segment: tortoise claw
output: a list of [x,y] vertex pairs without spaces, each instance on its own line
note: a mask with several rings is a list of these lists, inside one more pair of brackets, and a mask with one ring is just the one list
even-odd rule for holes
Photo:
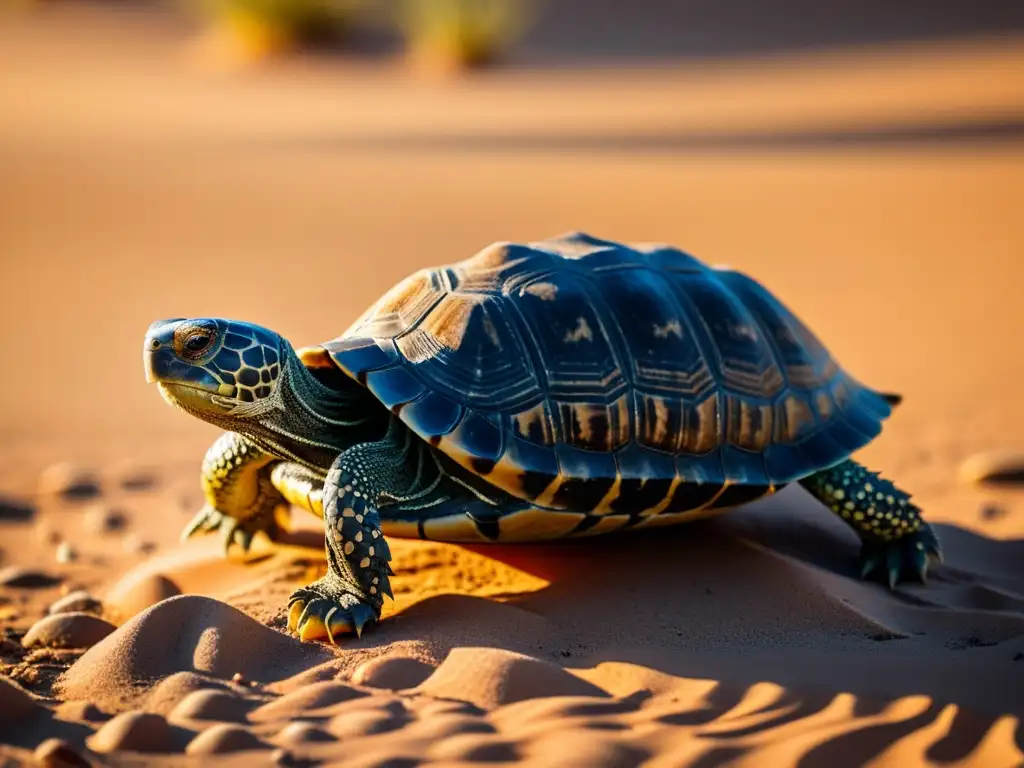
[[241,528],[240,528],[235,531],[234,538],[236,543],[241,546],[244,552],[248,552],[250,548],[254,535],[254,532]]
[[933,531],[926,525],[915,532],[890,542],[865,542],[861,555],[861,578],[866,579],[874,575],[882,580],[891,589],[895,589],[899,583],[910,578],[921,583],[926,583],[930,564],[943,562],[938,540]]
[[218,527],[224,516],[210,505],[204,505],[183,529],[180,537],[183,542],[187,540],[198,533],[205,533]]
[[234,542],[235,538],[235,533],[238,527],[238,521],[228,517],[225,522],[221,525],[220,530],[223,553],[226,556],[229,552],[231,546]]
[[360,638],[364,629],[374,624],[379,618],[379,607],[347,588],[340,580],[328,575],[317,582],[296,591],[289,600],[288,629],[297,634],[302,641],[325,640],[336,645],[337,635],[355,634]]
[[209,505],[205,505],[182,531],[181,538],[183,542],[198,534],[203,534],[219,531],[224,555],[228,554],[232,545],[237,544],[244,552],[248,552],[256,533],[263,531],[271,540],[275,539],[280,528],[277,522],[277,512],[272,510],[243,519],[239,519],[223,513]]

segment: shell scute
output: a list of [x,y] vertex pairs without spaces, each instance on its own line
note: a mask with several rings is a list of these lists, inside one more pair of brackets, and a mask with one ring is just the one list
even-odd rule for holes
[[660,512],[658,516],[692,512],[700,509],[712,503],[722,491],[724,487],[722,481],[708,481],[702,482],[686,479],[676,484],[667,504]]
[[742,273],[734,272],[723,272],[719,277],[739,299],[754,317],[767,338],[772,342],[781,360],[781,366],[787,382],[793,388],[807,390],[826,386],[836,374],[838,369],[830,353],[811,331],[776,298],[755,281]]
[[756,452],[742,449],[733,445],[723,445],[722,450],[722,461],[725,477],[730,483],[740,485],[759,485],[768,486],[772,482],[767,472],[763,452],[759,451]]
[[561,402],[557,403],[559,431],[562,441],[570,445],[593,451],[610,451],[626,445],[631,440],[630,407],[632,399],[627,392],[611,403],[607,404]]
[[366,337],[343,337],[326,343],[324,347],[341,369],[354,378],[361,379],[368,372],[400,364],[400,358],[393,345],[388,341],[379,344],[375,339]]
[[773,417],[774,411],[771,404],[731,394],[725,398],[726,422],[725,426],[727,442],[747,451],[762,452],[771,441],[773,433]]
[[675,397],[638,392],[635,394],[637,419],[636,432],[636,439],[639,444],[671,454],[677,450],[683,433],[684,413],[683,400],[679,397]]
[[345,335],[373,338],[395,338],[420,321],[447,292],[447,286],[442,275],[435,270],[421,270],[401,281],[378,300],[349,330]]
[[445,439],[443,443],[449,455],[468,468],[473,468],[473,459],[483,459],[495,463],[504,453],[504,431],[475,410],[468,410],[452,432]]
[[402,367],[393,367],[366,373],[366,386],[387,408],[392,409],[400,407],[422,395],[426,390],[425,385],[417,379],[406,369]]
[[763,451],[765,469],[768,475],[777,484],[784,482],[783,478],[791,478],[796,468],[806,465],[811,457],[805,456],[797,446],[777,443],[773,443]]
[[549,505],[558,509],[570,509],[581,512],[588,512],[599,508],[602,502],[612,489],[618,478],[618,472],[614,454],[606,452],[591,452],[578,449],[568,445],[558,445],[555,450],[560,468],[560,475],[541,498],[547,502],[538,500],[541,506]]
[[684,422],[679,449],[681,453],[689,455],[701,455],[709,453],[718,447],[722,442],[719,395],[712,393],[701,402],[694,404],[683,401],[683,414]]
[[629,378],[635,386],[645,391],[666,393],[698,400],[716,388],[715,378],[705,359],[693,328],[693,322],[678,299],[666,274],[646,267],[598,274],[594,279],[609,310],[609,321],[614,322],[630,354],[626,356]]
[[435,391],[428,391],[423,396],[407,404],[401,411],[402,420],[416,432],[432,442],[448,434],[459,424],[464,412],[463,406],[451,399]]
[[641,514],[654,509],[666,502],[675,479],[675,461],[671,455],[647,450],[636,444],[615,454],[621,478],[617,493],[608,506],[610,512],[617,514]]
[[521,498],[532,499],[540,498],[553,484],[560,472],[558,460],[553,447],[542,447],[528,441],[512,436],[506,443],[506,452],[488,478]]
[[518,334],[503,310],[499,296],[454,293],[445,296],[422,318],[420,323],[396,339],[398,349],[412,366],[439,391],[477,410],[507,410],[512,404],[533,405],[541,399],[541,383],[536,370],[524,350]]
[[720,385],[732,392],[770,399],[781,392],[785,383],[782,373],[775,361],[772,350],[754,317],[738,298],[729,291],[714,270],[702,273],[676,275],[675,283],[679,290],[695,308],[710,337],[713,363],[716,368]]
[[[510,302],[528,330],[530,342],[543,366],[547,394],[556,400],[601,402],[623,393],[628,385],[622,371],[618,351],[612,344],[606,324],[583,277],[567,271],[545,277],[545,284],[551,286],[558,300],[552,301],[543,296],[525,291],[518,292]],[[571,440],[571,430],[559,430],[558,439]]]

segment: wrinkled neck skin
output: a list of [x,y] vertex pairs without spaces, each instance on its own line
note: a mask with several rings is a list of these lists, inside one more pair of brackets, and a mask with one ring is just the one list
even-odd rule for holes
[[358,443],[379,440],[386,432],[392,416],[373,396],[354,381],[344,390],[331,388],[318,381],[303,364],[287,342],[283,342],[281,351],[282,371],[270,396],[251,403],[239,403],[227,414],[211,418],[204,413],[203,418],[231,431],[244,435],[264,450],[281,459],[296,462],[322,473],[327,471],[340,452]]

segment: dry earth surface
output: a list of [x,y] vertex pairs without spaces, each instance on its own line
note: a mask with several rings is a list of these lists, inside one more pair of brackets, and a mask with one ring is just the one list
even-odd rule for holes
[[[447,84],[412,81],[398,69],[321,59],[291,61],[246,76],[216,77],[189,68],[178,32],[150,19],[70,10],[0,26],[0,381],[0,756],[17,764],[37,752],[46,764],[177,765],[189,754],[212,764],[458,765],[523,762],[541,766],[1020,765],[1024,757],[1024,497],[1018,486],[965,483],[959,467],[981,452],[1023,453],[1024,251],[1024,43],[1010,37],[609,69],[511,70]],[[139,351],[145,329],[157,317],[215,314],[261,322],[301,345],[337,335],[382,291],[415,268],[462,258],[494,240],[538,239],[573,228],[620,240],[663,240],[756,275],[799,312],[857,377],[906,397],[880,439],[858,457],[913,492],[941,536],[947,558],[928,584],[886,589],[856,580],[854,536],[796,488],[722,518],[671,531],[542,546],[472,548],[394,540],[395,598],[378,629],[336,647],[299,643],[283,629],[287,595],[325,569],[317,520],[297,518],[288,540],[224,557],[210,538],[178,544],[178,533],[200,504],[196,471],[214,430],[172,411],[143,380]]]

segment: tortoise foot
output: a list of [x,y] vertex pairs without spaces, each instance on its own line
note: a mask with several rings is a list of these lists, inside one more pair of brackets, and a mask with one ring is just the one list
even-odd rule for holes
[[205,505],[182,531],[181,540],[184,541],[197,534],[204,534],[218,531],[222,539],[224,553],[227,554],[232,544],[236,544],[242,548],[243,552],[247,552],[256,533],[262,531],[272,540],[276,540],[282,531],[276,510],[271,508],[243,520],[238,519],[221,512],[210,505]]
[[381,605],[358,592],[356,588],[346,584],[340,579],[328,573],[325,577],[294,592],[289,600],[288,629],[296,633],[302,641],[326,639],[334,645],[336,635],[353,633],[360,637],[365,628],[373,625],[379,620]]
[[898,583],[912,578],[921,583],[926,582],[929,565],[933,563],[941,563],[942,559],[940,544],[933,530],[925,523],[917,531],[889,542],[864,542],[860,557],[862,579],[874,578],[885,583],[893,590]]

